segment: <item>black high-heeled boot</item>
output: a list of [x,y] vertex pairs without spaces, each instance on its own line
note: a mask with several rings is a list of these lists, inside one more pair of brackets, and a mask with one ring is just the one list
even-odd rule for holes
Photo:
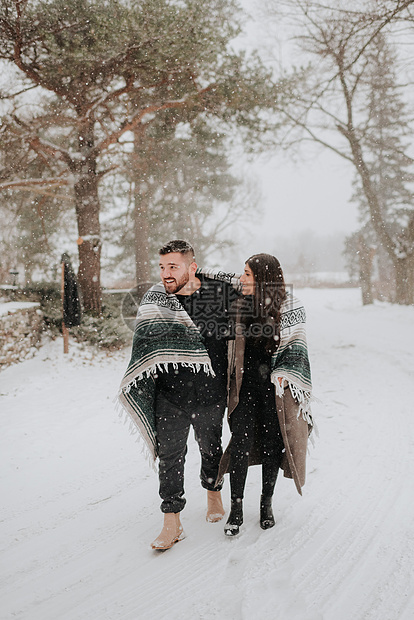
[[231,500],[231,508],[229,516],[227,521],[224,527],[224,532],[226,536],[235,536],[239,534],[240,528],[243,522],[243,506],[242,499],[238,498],[238,499]]
[[267,496],[261,495],[260,504],[260,526],[263,530],[272,528],[275,524],[275,520],[272,508],[272,496]]

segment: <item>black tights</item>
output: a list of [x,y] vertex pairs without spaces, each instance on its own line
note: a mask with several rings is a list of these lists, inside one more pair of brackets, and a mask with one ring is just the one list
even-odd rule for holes
[[262,463],[262,495],[272,497],[282,457],[283,441],[280,431],[275,401],[275,388],[269,379],[265,382],[258,381],[256,385],[242,384],[240,392],[239,403],[231,415],[231,425],[232,437],[230,447],[230,475],[231,499],[243,498],[248,468],[248,459],[256,433],[260,440]]

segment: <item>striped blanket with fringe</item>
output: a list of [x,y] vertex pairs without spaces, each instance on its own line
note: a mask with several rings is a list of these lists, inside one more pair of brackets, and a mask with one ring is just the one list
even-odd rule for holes
[[304,306],[298,298],[287,292],[287,297],[281,308],[280,331],[280,343],[271,360],[271,379],[275,386],[277,395],[283,397],[284,381],[288,384],[293,397],[299,404],[299,411],[309,424],[313,425],[311,413],[311,395],[312,391],[311,374],[306,335],[306,315]]
[[[138,309],[130,362],[121,383],[118,401],[132,422],[131,432],[139,432],[149,450],[150,459],[153,465],[157,457],[157,447],[154,405],[155,395],[155,380],[158,372],[168,372],[169,368],[177,369],[179,365],[189,367],[195,372],[202,371],[214,375],[210,359],[201,338],[199,331],[175,295],[166,293],[163,283],[157,283],[145,294]],[[306,321],[305,309],[299,299],[288,292],[287,298],[281,307],[280,344],[271,361],[271,379],[275,386],[277,396],[283,396],[285,384],[289,386],[292,395],[299,403],[299,413],[312,426],[311,399],[312,386],[305,327]],[[226,281],[237,287],[239,283],[239,276],[214,270],[202,269],[197,272],[211,279]]]
[[207,352],[197,328],[175,295],[167,293],[162,283],[157,283],[145,293],[138,310],[134,333],[131,358],[120,386],[118,400],[132,422],[132,432],[139,431],[147,446],[152,462],[157,459],[157,449],[154,404],[156,375],[161,372],[168,372],[169,368],[177,369],[179,365],[190,368],[195,372],[203,371],[214,376],[214,372]]

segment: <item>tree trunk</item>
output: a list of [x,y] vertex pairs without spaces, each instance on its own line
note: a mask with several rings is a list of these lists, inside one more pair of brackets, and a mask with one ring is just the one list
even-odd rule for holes
[[99,220],[99,205],[97,179],[93,174],[81,177],[74,187],[79,239],[78,244],[79,263],[78,278],[82,294],[83,307],[85,311],[98,316],[101,312],[100,262],[101,252],[100,227]]
[[398,258],[399,249],[397,245],[388,230],[387,223],[383,216],[378,198],[372,184],[369,171],[362,154],[361,146],[352,130],[348,130],[345,134],[350,144],[353,156],[355,166],[360,176],[364,193],[368,203],[372,225],[382,246],[388,255],[395,269],[396,287],[396,303],[401,304],[413,304],[413,261],[411,253],[408,257]]
[[142,190],[142,175],[145,164],[142,160],[141,153],[143,134],[144,130],[140,127],[134,131],[134,155],[133,159],[134,163],[133,169],[134,179],[134,228],[135,250],[136,279],[137,283],[149,283],[151,279],[150,248],[149,237],[148,205],[146,196],[146,192]]
[[100,281],[100,267],[101,249],[100,226],[99,218],[100,206],[98,192],[98,184],[99,178],[96,173],[96,158],[91,156],[91,150],[94,144],[93,133],[93,124],[91,123],[79,133],[79,148],[82,158],[74,187],[75,203],[79,238],[78,243],[79,266],[78,279],[81,291],[84,311],[98,316],[101,312],[101,305],[102,299]]
[[345,136],[349,143],[355,168],[360,177],[364,193],[367,200],[369,209],[371,222],[380,243],[389,256],[395,268],[396,280],[396,302],[403,304],[410,303],[409,299],[411,295],[408,289],[410,280],[409,269],[405,258],[398,258],[399,249],[392,235],[389,231],[386,221],[382,212],[378,196],[373,185],[369,169],[363,155],[361,144],[354,129],[352,102],[352,93],[348,88],[345,76],[345,71],[342,59],[338,65],[340,79],[345,99],[347,110],[347,127],[345,128],[338,126],[339,131]]
[[134,203],[135,201],[134,218],[135,251],[136,277],[137,283],[150,282],[151,276],[150,254],[149,243],[149,228],[147,208],[147,204],[144,196],[140,195],[135,189]]
[[414,303],[414,282],[413,265],[414,261],[412,256],[401,258],[395,260],[396,293],[396,303],[404,305],[409,305]]
[[359,271],[359,278],[361,289],[363,305],[373,304],[372,281],[372,271],[373,259],[375,251],[367,245],[362,234],[360,234],[358,238],[358,249]]
[[414,255],[410,254],[409,258],[408,281],[408,287],[407,287],[409,304],[414,305]]

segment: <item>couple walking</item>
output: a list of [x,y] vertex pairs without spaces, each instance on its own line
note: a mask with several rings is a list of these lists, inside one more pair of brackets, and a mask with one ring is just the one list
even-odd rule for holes
[[[184,240],[173,240],[159,250],[160,282],[146,292],[138,310],[130,363],[121,384],[119,400],[146,442],[153,460],[159,459],[159,491],[164,522],[161,534],[151,543],[152,549],[165,550],[184,538],[180,515],[186,503],[184,496],[184,467],[189,430],[192,424],[201,455],[200,482],[207,492],[207,522],[218,522],[225,514],[221,497],[224,474],[230,473],[231,508],[224,530],[227,536],[238,535],[243,521],[243,505],[244,489],[249,465],[262,463],[262,492],[260,504],[260,525],[265,530],[275,525],[272,498],[279,469],[283,469],[285,477],[293,478],[299,494],[304,483],[307,441],[312,425],[309,402],[311,387],[305,328],[305,312],[300,302],[286,291],[282,270],[277,259],[269,254],[259,254],[247,259],[242,276],[198,269],[192,246]],[[227,405],[231,441],[223,455],[221,440],[223,417]]]

